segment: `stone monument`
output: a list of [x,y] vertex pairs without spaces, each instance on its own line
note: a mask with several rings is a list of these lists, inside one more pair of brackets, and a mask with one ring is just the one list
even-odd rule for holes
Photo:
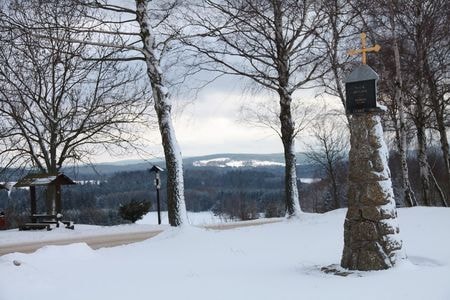
[[349,155],[349,176],[348,207],[344,227],[344,248],[341,263],[341,267],[353,270],[380,270],[392,267],[399,259],[404,257],[402,250],[402,242],[399,236],[399,229],[396,208],[388,162],[388,152],[384,139],[380,116],[384,111],[376,104],[376,84],[379,77],[374,70],[365,64],[366,60],[366,52],[377,51],[381,48],[377,45],[370,48],[365,48],[365,34],[361,34],[363,44],[361,50],[352,50],[350,54],[363,53],[363,64],[357,67],[346,79],[346,113],[351,115],[351,147]]

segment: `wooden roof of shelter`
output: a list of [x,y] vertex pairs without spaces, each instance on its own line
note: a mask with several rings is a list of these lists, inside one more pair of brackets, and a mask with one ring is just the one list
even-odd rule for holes
[[42,173],[38,174],[29,174],[18,181],[13,187],[24,187],[37,186],[58,185],[70,185],[77,184],[67,176],[63,174],[51,174]]
[[1,182],[0,185],[0,190],[4,189],[10,191],[13,187],[15,183],[16,182]]
[[158,172],[162,171],[160,172],[164,171],[164,169],[156,165],[153,165],[151,169],[148,170],[151,172]]

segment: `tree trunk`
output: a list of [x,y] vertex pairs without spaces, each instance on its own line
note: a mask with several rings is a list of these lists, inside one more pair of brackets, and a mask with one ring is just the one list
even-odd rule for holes
[[[163,109],[157,110],[159,127],[161,133],[166,163],[167,173],[167,201],[169,222],[171,226],[178,226],[187,223],[187,216],[184,195],[184,188],[183,171],[181,151],[179,149],[170,115],[170,106]],[[155,100],[155,102],[155,108],[157,105]]]
[[288,91],[290,78],[289,67],[289,54],[283,34],[283,14],[282,3],[280,0],[272,2],[274,17],[274,24],[276,47],[276,60],[278,76],[278,91],[280,99],[280,110],[281,138],[284,150],[285,166],[285,192],[287,215],[289,217],[298,216],[301,211],[298,192],[296,169],[295,142],[295,125],[292,116],[291,106],[292,100],[292,91]]
[[392,0],[389,0],[389,8],[390,14],[389,18],[393,37],[393,45],[395,65],[396,76],[395,93],[395,97],[394,101],[398,109],[398,120],[396,123],[397,145],[401,164],[402,186],[404,201],[409,207],[417,206],[417,201],[413,190],[412,189],[409,178],[409,171],[407,163],[407,142],[405,128],[404,103],[403,100],[403,80],[401,71],[401,67],[399,49],[396,29],[394,8]]
[[280,98],[280,110],[281,132],[281,137],[284,149],[285,167],[285,193],[287,213],[288,217],[298,216],[301,211],[298,192],[297,182],[296,167],[295,144],[295,128],[291,113],[291,96],[283,89],[281,87],[279,92]]
[[337,181],[334,169],[331,162],[330,164],[329,162],[329,175],[332,182],[333,197],[334,207],[336,209],[340,208],[339,195],[338,190]]
[[330,157],[330,152],[331,150],[329,149],[326,141],[324,141],[324,145],[326,158],[326,170],[331,181],[333,198],[333,203],[334,209],[336,209],[340,208],[339,196],[336,176],[335,167],[333,164],[333,160],[331,156]]
[[447,175],[447,183],[450,187],[450,158],[449,143],[448,141],[446,129],[443,116],[441,113],[436,113],[436,117],[437,121],[438,129],[440,136],[440,140],[442,153]]
[[[427,80],[430,91],[430,99],[432,104],[432,108],[435,114],[437,127],[440,137],[441,148],[445,167],[447,180],[447,184],[450,184],[450,166],[449,145],[444,118],[444,112],[445,108],[439,100],[436,84],[433,78],[433,75],[431,71],[428,62],[425,67]],[[443,206],[448,207],[445,196],[434,177],[433,179],[436,187],[439,190]]]
[[428,206],[431,206],[431,192],[430,175],[428,165],[428,161],[426,153],[426,141],[425,130],[423,124],[417,124],[418,154],[419,169],[421,181],[422,189],[422,203]]
[[171,117],[171,109],[172,107],[168,91],[165,85],[159,61],[156,56],[155,52],[155,38],[150,23],[150,17],[148,13],[148,8],[149,0],[136,0],[137,21],[140,26],[140,33],[143,43],[143,50],[147,67],[147,73],[149,77],[153,94],[154,104],[155,110],[157,114],[159,127],[165,156],[167,171],[167,195],[169,222],[171,226],[177,226],[188,223],[184,195],[184,189],[183,172],[181,152],[176,139]]
[[437,190],[441,200],[442,206],[447,207],[448,207],[447,201],[444,193],[436,179],[432,171],[430,165],[429,167],[429,172],[431,176],[431,180],[432,179],[436,189]]
[[409,170],[407,162],[406,145],[406,133],[400,133],[400,127],[405,124],[400,125],[400,120],[393,118],[395,129],[395,136],[397,145],[399,160],[400,158],[401,179],[402,201],[403,204],[409,207],[418,206],[417,200],[411,186],[409,178]]
[[[425,109],[425,74],[425,50],[423,33],[419,30],[415,33],[416,45],[416,53],[418,62],[416,80],[418,87],[416,98],[416,108],[415,121],[417,129],[418,157],[420,175],[422,187],[422,203],[428,206],[431,206],[431,194],[430,173],[427,155],[426,136],[425,128],[426,124]],[[417,11],[417,20],[420,19],[420,11]],[[420,27],[417,23],[415,27]]]

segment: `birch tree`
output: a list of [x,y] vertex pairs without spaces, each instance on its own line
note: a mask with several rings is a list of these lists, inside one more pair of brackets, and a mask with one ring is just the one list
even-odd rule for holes
[[409,80],[410,88],[404,92],[413,104],[411,114],[417,130],[417,149],[422,189],[422,202],[427,205],[432,205],[433,201],[431,195],[433,187],[436,189],[444,206],[447,206],[445,196],[436,179],[433,174],[427,158],[427,148],[428,141],[426,129],[430,127],[431,115],[432,112],[429,107],[430,99],[430,90],[426,80],[427,70],[427,65],[432,54],[430,52],[433,45],[434,26],[435,18],[437,18],[441,9],[444,9],[444,3],[439,1],[435,2],[431,2],[413,1],[409,6],[403,6],[399,21],[405,33],[405,37],[409,42],[409,50],[407,53],[410,62],[415,62],[415,66],[409,65],[408,73],[411,74]]
[[[427,85],[431,80],[426,79],[427,62],[430,56],[436,56],[430,50],[433,45],[432,41],[436,40],[435,34],[446,30],[437,30],[433,24],[440,24],[446,19],[439,15],[438,11],[444,11],[442,1],[432,2],[389,0],[385,1],[360,4],[365,1],[357,1],[357,7],[364,7],[360,13],[366,21],[365,25],[384,47],[384,54],[378,57],[375,62],[385,78],[380,84],[383,101],[388,104],[390,118],[396,135],[396,143],[401,163],[402,188],[405,204],[411,206],[417,205],[417,201],[409,179],[407,160],[408,140],[412,140],[410,127],[415,126],[416,142],[422,190],[421,201],[427,205],[432,205],[432,192],[437,191],[442,203],[446,205],[445,196],[433,173],[427,158],[427,150],[429,142],[427,131],[434,127],[433,122],[431,105],[433,97],[432,89]],[[440,67],[446,68],[441,63]]]
[[[166,162],[167,174],[167,195],[169,222],[172,226],[177,226],[187,223],[187,217],[184,196],[183,170],[181,152],[175,134],[172,118],[172,105],[167,72],[168,67],[183,59],[182,55],[173,56],[169,55],[176,46],[173,39],[176,35],[169,24],[177,21],[181,16],[176,14],[181,1],[176,0],[164,1],[136,0],[127,3],[107,0],[78,0],[59,3],[84,14],[84,16],[90,20],[80,26],[70,28],[56,20],[49,20],[54,29],[63,28],[69,29],[72,35],[69,39],[62,38],[74,45],[95,45],[103,48],[105,52],[101,56],[86,58],[97,63],[106,61],[131,62],[140,62],[144,64],[147,78],[150,86],[154,108],[157,118]],[[97,41],[87,40],[82,37],[87,33],[98,37],[102,40]],[[56,38],[48,35],[35,35],[42,39],[52,40]],[[53,1],[43,0],[38,3],[50,3]],[[119,58],[113,56],[118,53],[124,55]],[[39,24],[35,24],[31,29],[35,29]],[[168,57],[172,58],[176,61],[171,61]]]
[[399,8],[395,6],[394,1],[389,0],[387,4],[388,10],[389,22],[392,38],[392,48],[394,53],[395,69],[395,89],[394,102],[398,110],[398,114],[396,129],[397,146],[401,162],[402,185],[404,200],[409,206],[416,206],[417,202],[409,180],[409,173],[407,161],[407,145],[406,124],[404,108],[403,83],[403,79],[401,65],[400,50],[398,41],[397,26],[397,20],[396,16]]
[[[395,129],[397,150],[400,158],[401,174],[401,186],[403,197],[403,202],[408,206],[417,206],[417,201],[409,179],[409,170],[407,162],[407,150],[408,145],[407,140],[408,136],[406,128],[407,122],[405,113],[404,92],[402,64],[400,53],[399,36],[398,16],[401,9],[397,1],[389,0],[382,3],[377,11],[385,11],[382,15],[387,16],[387,21],[385,25],[390,33],[390,37],[386,42],[387,46],[386,48],[393,52],[393,74],[391,74],[394,80],[386,80],[385,85],[389,86],[390,90],[393,90],[393,94],[392,103],[393,109],[390,110]],[[388,64],[392,64],[391,59]]]
[[[431,108],[434,114],[434,122],[433,129],[437,130],[439,134],[441,149],[446,172],[447,187],[450,187],[450,156],[449,143],[447,135],[447,129],[446,120],[448,113],[449,99],[445,97],[449,92],[449,77],[448,70],[450,63],[450,25],[449,16],[450,4],[446,1],[433,1],[429,8],[424,11],[423,20],[423,30],[427,36],[427,46],[426,57],[424,60],[424,79],[428,88],[428,96]],[[442,205],[448,207],[448,194],[446,199],[441,195]]]
[[[155,34],[155,27],[157,27],[170,17],[170,10],[174,8],[177,2],[169,3],[167,7],[160,7],[152,19],[150,8],[150,0],[136,0],[136,8],[135,12],[136,18],[140,31],[139,33],[142,44],[142,48],[141,53],[143,54],[147,68],[147,74],[149,78],[153,94],[154,106],[158,117],[158,121],[164,150],[167,172],[167,191],[169,222],[173,227],[187,223],[187,216],[184,195],[184,184],[181,151],[177,142],[171,114],[172,106],[168,88],[161,67],[161,61],[173,36],[169,36],[158,43]],[[153,18],[158,16],[158,14],[162,14],[156,23]],[[107,9],[113,6],[99,5]]]
[[[167,81],[162,68],[166,54],[170,47],[174,37],[171,31],[166,31],[169,22],[175,21],[173,14],[180,1],[168,1],[153,3],[149,0],[136,0],[134,9],[116,5],[108,1],[100,1],[88,2],[89,6],[96,9],[127,15],[129,17],[124,21],[120,21],[122,25],[134,21],[138,32],[131,32],[121,33],[110,29],[109,34],[117,34],[122,38],[137,33],[136,40],[130,40],[128,44],[116,45],[108,45],[114,48],[125,50],[131,48],[141,54],[137,57],[145,62],[146,69],[152,91],[155,111],[157,115],[167,169],[167,195],[169,222],[172,226],[178,226],[187,223],[187,218],[184,194],[184,184],[181,152],[176,137],[172,119],[172,104]],[[100,22],[105,25],[117,24],[118,21]],[[136,43],[140,44],[139,48],[134,48]]]
[[201,67],[205,70],[243,77],[275,94],[278,98],[281,139],[283,146],[285,162],[285,197],[288,216],[296,216],[301,212],[297,184],[295,146],[295,125],[292,115],[292,101],[294,92],[309,86],[322,75],[320,67],[324,59],[317,37],[322,25],[323,17],[316,1],[244,0],[206,0],[191,6],[190,18],[188,22],[190,25],[184,42],[201,55]]

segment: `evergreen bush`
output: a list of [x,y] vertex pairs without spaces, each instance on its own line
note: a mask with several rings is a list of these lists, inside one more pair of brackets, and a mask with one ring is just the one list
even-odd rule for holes
[[120,205],[119,210],[119,214],[124,220],[128,220],[134,223],[138,220],[143,218],[142,217],[150,211],[151,203],[148,201],[139,201],[133,200],[129,202],[130,203]]

